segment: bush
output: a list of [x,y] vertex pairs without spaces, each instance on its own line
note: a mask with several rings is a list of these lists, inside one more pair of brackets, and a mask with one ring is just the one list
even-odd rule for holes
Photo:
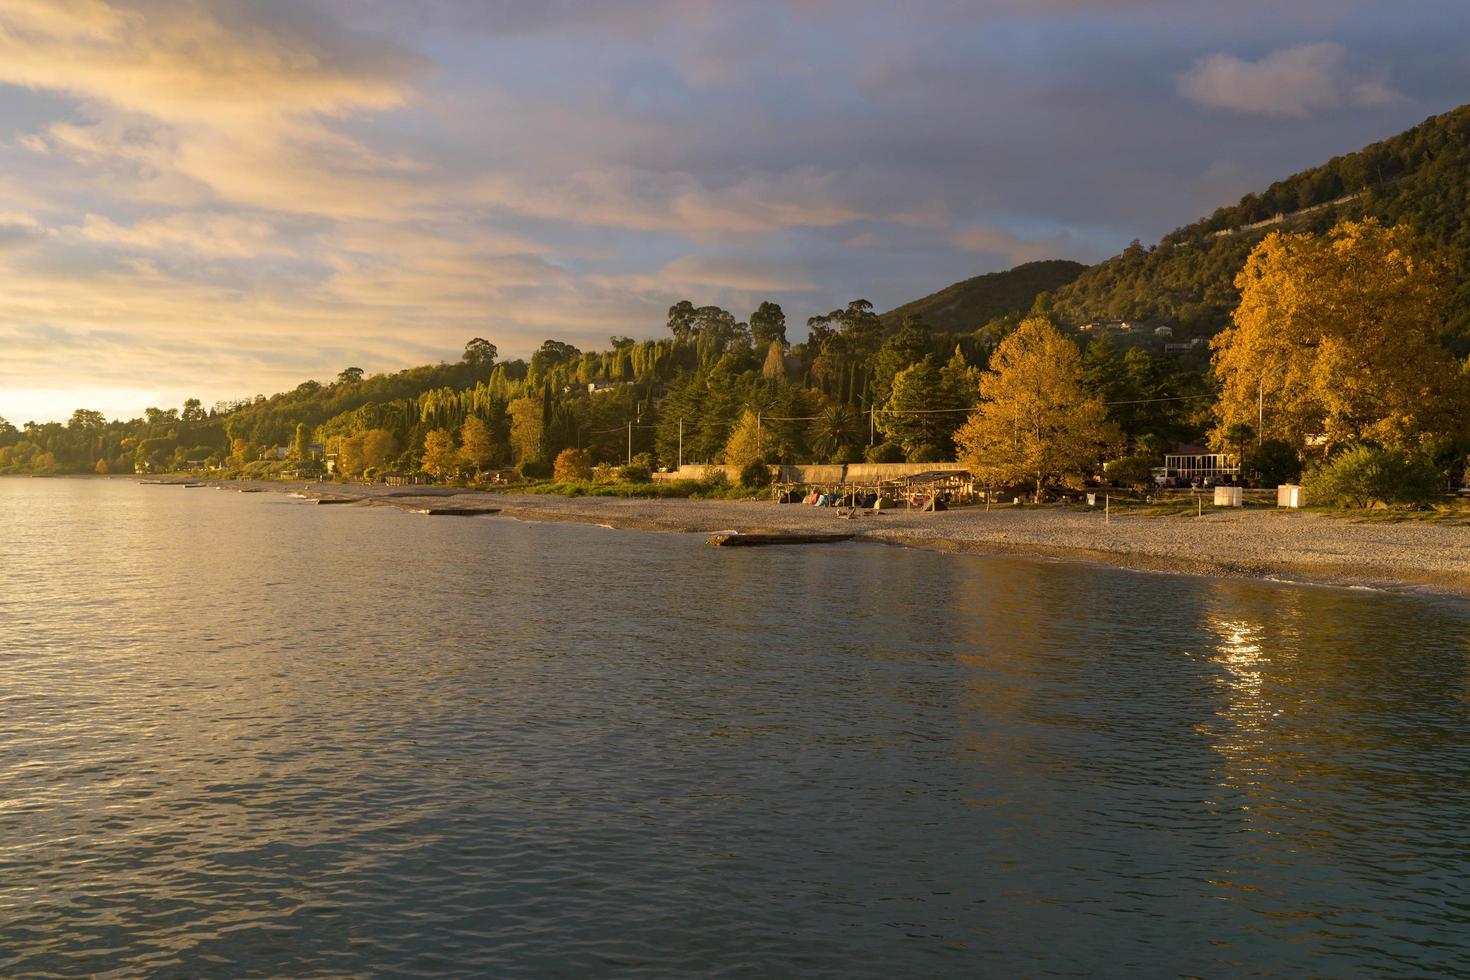
[[929,443],[919,443],[907,454],[907,461],[914,463],[933,463],[946,461],[946,454],[936,445]]
[[652,482],[651,470],[648,466],[635,463],[618,468],[618,479],[624,483],[645,484]]
[[723,469],[708,471],[697,483],[697,488],[692,495],[704,495],[723,496],[730,488],[729,481]]
[[1310,471],[1303,482],[1307,503],[1366,509],[1376,504],[1425,505],[1443,493],[1443,475],[1430,461],[1394,451],[1364,445],[1353,447],[1337,454]]
[[1153,456],[1135,454],[1108,462],[1104,468],[1105,477],[1110,484],[1138,488],[1149,487],[1153,481],[1153,468],[1157,464]]
[[1281,440],[1268,440],[1246,454],[1244,462],[1247,471],[1256,474],[1256,478],[1262,486],[1271,487],[1286,483],[1293,483],[1301,478],[1302,466],[1300,458],[1292,446]]
[[594,466],[592,470],[592,479],[594,483],[601,484],[610,484],[616,481],[617,477],[617,467],[608,463],[599,463]]
[[590,454],[587,450],[569,448],[561,451],[556,458],[553,467],[553,479],[557,482],[587,481],[591,478],[593,471]]
[[767,463],[754,461],[741,468],[739,480],[740,484],[748,489],[762,489],[769,486],[773,480]]
[[899,444],[891,442],[886,442],[868,447],[864,455],[865,460],[870,463],[899,463],[905,461],[905,453]]
[[520,464],[519,471],[523,479],[530,480],[548,479],[552,476],[553,468],[551,463],[544,461],[527,461]]

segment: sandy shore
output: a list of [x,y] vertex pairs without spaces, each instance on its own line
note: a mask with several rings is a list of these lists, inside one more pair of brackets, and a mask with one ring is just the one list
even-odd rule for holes
[[638,530],[695,532],[820,531],[855,533],[860,539],[953,552],[1017,555],[1095,562],[1147,571],[1423,590],[1470,597],[1470,527],[1420,523],[1354,523],[1308,512],[1254,510],[1171,516],[1113,516],[1062,508],[967,509],[931,514],[894,511],[842,520],[833,509],[755,501],[698,501],[544,496],[423,488],[240,481],[225,486],[357,499],[359,506],[499,508],[504,515],[526,520],[579,522]]

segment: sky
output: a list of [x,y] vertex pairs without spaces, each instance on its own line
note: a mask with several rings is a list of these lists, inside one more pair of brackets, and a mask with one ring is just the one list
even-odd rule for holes
[[526,356],[549,337],[600,350],[611,335],[662,336],[667,306],[680,299],[726,307],[743,319],[764,298],[781,302],[797,337],[806,318],[863,297],[885,310],[966,277],[1052,256],[1098,262],[1137,238],[1147,243],[1273,180],[1393,134],[1465,101],[1470,79],[1470,5],[1461,0],[1207,0],[788,0],[0,0],[0,418],[62,421],[78,406],[126,419],[197,396],[206,403],[289,389],[355,365],[371,373],[457,358],[468,338],[486,337],[506,356]]

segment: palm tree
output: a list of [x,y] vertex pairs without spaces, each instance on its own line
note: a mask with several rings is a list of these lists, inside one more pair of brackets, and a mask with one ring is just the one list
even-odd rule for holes
[[852,408],[845,404],[835,403],[822,409],[812,423],[810,434],[810,444],[815,453],[825,460],[830,461],[837,457],[844,448],[855,441],[858,430],[858,418]]

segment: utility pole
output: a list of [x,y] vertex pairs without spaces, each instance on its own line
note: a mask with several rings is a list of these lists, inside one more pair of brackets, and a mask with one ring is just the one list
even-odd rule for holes
[[869,445],[873,447],[875,438],[875,422],[876,402],[870,402],[870,434]]
[[678,468],[682,470],[682,440],[684,419],[680,418],[678,425],[679,426],[678,441]]
[[633,420],[628,421],[627,465],[631,466]]
[[1263,418],[1263,391],[1264,377],[1258,378],[1258,423],[1256,432],[1258,441],[1258,448],[1260,447],[1262,438]]

